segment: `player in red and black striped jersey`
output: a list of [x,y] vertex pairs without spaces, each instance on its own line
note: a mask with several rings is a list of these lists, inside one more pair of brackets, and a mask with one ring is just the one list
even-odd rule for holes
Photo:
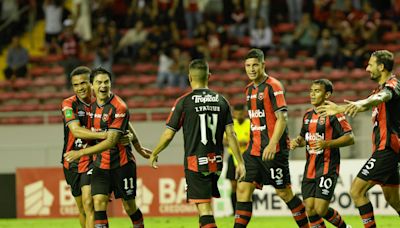
[[270,76],[265,73],[265,64],[264,53],[259,49],[252,49],[247,54],[245,58],[245,66],[246,74],[252,82],[246,89],[246,95],[249,117],[251,121],[250,132],[250,141],[247,149],[243,155],[246,168],[246,176],[242,182],[238,183],[237,190],[237,202],[235,216],[235,227],[246,227],[250,220],[252,215],[252,195],[256,187],[261,189],[264,184],[273,185],[277,194],[289,207],[299,227],[308,227],[308,221],[304,206],[301,200],[293,194],[290,183],[290,176],[288,160],[289,148],[289,142],[287,124],[287,108],[282,84],[276,79]]
[[245,174],[244,166],[237,139],[233,127],[233,122],[229,105],[224,97],[208,88],[209,69],[206,60],[195,59],[191,62],[189,68],[189,80],[193,90],[177,99],[167,121],[167,128],[164,132],[150,159],[151,165],[157,169],[156,163],[158,159],[158,154],[166,148],[173,138],[178,130],[183,127],[185,158],[184,162],[187,187],[187,200],[196,204],[199,214],[200,227],[216,227],[215,221],[211,204],[211,197],[220,197],[217,185],[217,182],[222,169],[223,155],[223,142],[224,132],[226,132],[228,142],[237,161],[238,159],[237,176],[240,180]]
[[98,133],[90,131],[90,120],[89,116],[90,112],[90,105],[92,101],[90,82],[90,77],[91,69],[81,66],[76,68],[71,72],[70,79],[75,96],[74,95],[62,101],[62,110],[64,125],[64,144],[61,161],[64,167],[64,173],[67,183],[71,186],[71,190],[77,204],[79,211],[80,222],[82,227],[93,227],[94,218],[90,182],[92,159],[90,156],[82,156],[78,161],[68,162],[64,159],[64,155],[72,150],[78,150],[85,147],[87,144],[87,140],[105,139],[107,137],[106,133],[98,132]]
[[[137,207],[135,202],[136,190],[136,166],[132,151],[132,147],[130,144],[125,146],[119,142],[120,137],[130,128],[129,119],[129,111],[125,103],[121,98],[111,93],[111,73],[101,68],[97,68],[92,71],[90,78],[96,98],[96,102],[91,105],[91,126],[94,131],[99,132],[107,132],[107,138],[94,146],[85,148],[78,151],[72,151],[65,156],[66,161],[73,161],[85,155],[96,154],[91,182],[92,188],[91,192],[94,200],[95,218],[95,227],[108,227],[108,220],[106,212],[110,190],[114,192],[115,198],[122,198],[125,210],[132,220],[134,227],[144,227],[142,212]],[[140,153],[148,158],[151,151],[141,146],[137,138],[134,137],[135,145],[135,149]]]
[[300,135],[291,141],[290,147],[292,151],[297,147],[302,147],[306,146],[306,154],[307,160],[303,177],[302,188],[302,194],[305,204],[311,227],[325,227],[323,219],[324,218],[337,227],[344,228],[348,226],[337,211],[329,206],[337,181],[339,175],[340,157],[340,152],[339,148],[354,144],[354,138],[351,127],[343,114],[337,114],[332,116],[322,117],[316,112],[315,108],[324,104],[333,92],[333,85],[329,80],[325,79],[314,80],[311,86],[310,93],[311,104],[315,107],[307,110],[303,118],[303,124],[301,130]]
[[381,185],[386,200],[397,212],[400,216],[399,174],[398,167],[400,147],[399,137],[400,133],[400,82],[392,73],[394,62],[394,57],[392,53],[386,50],[379,50],[371,54],[366,71],[370,73],[370,78],[379,84],[379,87],[366,99],[355,101],[349,101],[344,105],[337,105],[331,102],[317,108],[318,112],[324,116],[343,112],[348,115],[354,117],[357,113],[366,111],[372,108],[373,134],[372,138],[373,152],[371,157],[362,168],[353,182],[351,188],[350,193],[355,204],[358,208],[365,227],[376,227],[372,205],[367,196],[368,190],[376,184]]

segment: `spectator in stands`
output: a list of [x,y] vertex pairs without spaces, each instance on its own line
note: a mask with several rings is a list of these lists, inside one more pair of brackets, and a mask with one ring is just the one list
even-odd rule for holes
[[203,0],[183,0],[184,11],[185,15],[185,20],[187,32],[188,37],[191,38],[193,37],[195,28],[197,27],[197,25],[203,22],[203,16],[204,4],[201,3],[205,1]]
[[2,32],[2,34],[0,37],[0,52],[2,47],[2,46],[9,42],[10,42],[12,36],[22,33],[22,30],[23,26],[20,26],[20,21],[19,6],[18,1],[12,0],[2,0],[1,3],[0,20],[0,24],[2,25],[7,23],[7,25]]
[[254,29],[250,29],[250,44],[253,48],[257,48],[262,50],[265,53],[272,48],[273,44],[272,41],[273,33],[271,27],[265,24],[265,21],[261,18],[260,17],[257,21],[257,25]]
[[292,23],[297,24],[300,20],[302,16],[302,4],[303,0],[286,0],[287,5],[288,9],[289,22]]
[[154,23],[154,19],[151,14],[152,8],[151,1],[147,0],[132,0],[126,16],[127,20],[127,24],[128,28],[133,27],[138,20],[143,21],[145,27],[149,27],[150,25]]
[[127,57],[133,59],[134,59],[138,56],[139,50],[142,46],[145,41],[147,36],[148,36],[148,33],[144,28],[143,22],[139,20],[140,21],[137,21],[134,28],[129,29],[126,33],[121,39],[117,47],[116,53],[118,53],[123,57]]
[[45,45],[46,53],[55,53],[54,45],[57,40],[63,29],[63,20],[66,19],[69,13],[63,6],[63,0],[45,0],[43,4],[43,8],[45,23]]
[[172,87],[175,85],[176,80],[175,76],[172,71],[172,67],[174,64],[174,60],[172,56],[172,49],[168,47],[163,50],[162,51],[159,56],[158,74],[157,77],[157,86],[160,88],[164,88],[165,86]]
[[294,57],[297,53],[300,50],[304,50],[308,52],[308,55],[313,55],[316,43],[318,37],[319,29],[318,25],[312,22],[311,19],[310,14],[305,14],[304,13],[300,22],[294,31],[292,44],[290,52],[290,57]]
[[6,63],[7,65],[4,71],[4,72],[6,79],[13,81],[17,78],[21,78],[26,76],[27,74],[27,67],[29,60],[29,55],[28,50],[24,48],[21,44],[20,39],[18,36],[13,36],[11,46],[8,51]]
[[245,7],[249,23],[248,28],[250,30],[256,27],[256,23],[257,19],[261,17],[265,22],[265,24],[270,24],[269,18],[270,6],[270,0],[245,0]]
[[247,31],[248,24],[247,23],[247,16],[243,6],[242,5],[240,0],[237,0],[233,1],[233,10],[230,15],[230,20],[232,24],[230,26],[228,30],[229,32],[229,36],[234,39],[239,39],[243,38]]
[[330,30],[326,28],[324,28],[321,33],[321,37],[320,38],[317,42],[316,55],[316,67],[319,71],[320,70],[323,64],[327,62],[331,63],[334,68],[338,67],[337,66],[338,51],[339,47],[338,46],[338,42],[336,37],[332,36]]
[[152,14],[156,19],[158,22],[168,24],[175,19],[176,11],[178,7],[179,3],[179,0],[152,0],[153,11]]
[[189,83],[187,74],[190,61],[190,57],[188,53],[188,52],[180,50],[178,47],[173,47],[172,50],[172,58],[174,62],[171,68],[172,68],[172,72],[174,75],[175,81],[173,86],[178,87],[182,89],[186,89],[188,87]]
[[[74,24],[72,19],[67,19],[63,22],[64,28],[62,33],[59,38],[58,48],[61,49],[63,57],[61,64],[64,68],[64,72],[67,78],[67,81],[70,81],[69,76],[73,69],[77,67],[82,64],[79,58],[80,56],[81,46],[80,39],[73,32],[73,24]],[[66,83],[68,90],[70,87],[70,83]]]
[[348,67],[352,68],[353,67],[360,68],[364,67],[364,62],[366,59],[365,55],[367,51],[366,49],[366,45],[365,41],[359,35],[358,37],[348,21],[343,21],[340,28],[339,35],[340,35],[339,64],[340,67]]
[[91,41],[92,37],[91,16],[91,8],[89,0],[74,0],[73,3],[73,13],[75,25],[74,31],[80,38],[82,40],[87,44]]
[[113,56],[113,52],[112,39],[113,39],[106,29],[107,25],[106,19],[105,18],[101,18],[98,22],[96,28],[95,35],[93,41],[93,48],[95,51],[94,67],[97,68],[97,67],[101,67],[105,69],[110,72],[112,72]]

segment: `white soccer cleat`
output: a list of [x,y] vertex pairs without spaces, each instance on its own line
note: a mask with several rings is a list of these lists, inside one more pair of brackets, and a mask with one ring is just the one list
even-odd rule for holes
[[346,225],[346,228],[352,228],[352,226],[350,225]]

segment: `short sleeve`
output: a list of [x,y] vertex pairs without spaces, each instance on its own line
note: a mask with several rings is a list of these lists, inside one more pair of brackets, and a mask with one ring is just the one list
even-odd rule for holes
[[331,124],[335,132],[340,136],[341,136],[352,131],[352,129],[346,118],[344,114],[340,113],[341,114],[337,114],[331,118]]
[[183,111],[184,98],[179,98],[175,101],[174,105],[171,110],[168,118],[166,123],[167,127],[175,131],[180,131],[178,130],[182,127],[184,119],[184,109]]
[[396,98],[400,96],[400,86],[399,81],[395,78],[391,78],[385,83],[384,88],[385,89],[386,89],[392,93],[392,97]]
[[62,114],[65,121],[66,126],[67,125],[72,121],[79,121],[79,120],[75,114],[74,111],[74,107],[73,100],[69,99],[65,99],[62,103]]
[[115,130],[119,131],[123,133],[124,132],[128,129],[129,119],[129,112],[126,106],[127,105],[121,104],[117,105],[115,111],[112,115],[112,121],[110,124],[109,129]]
[[305,123],[306,123],[306,119],[308,118],[308,111],[303,117],[302,126],[300,132],[300,136],[302,136],[304,138],[308,130]]
[[283,110],[287,110],[287,106],[284,94],[284,89],[282,85],[279,81],[272,81],[274,82],[269,85],[271,85],[269,91],[269,97],[271,101],[272,106],[274,111]]

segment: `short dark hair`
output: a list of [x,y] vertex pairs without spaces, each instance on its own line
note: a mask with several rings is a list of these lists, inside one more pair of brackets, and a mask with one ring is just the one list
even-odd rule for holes
[[324,86],[325,92],[328,92],[333,93],[333,85],[331,81],[327,79],[316,79],[318,80],[314,80],[312,84],[319,84]]
[[90,82],[93,83],[95,76],[99,75],[100,74],[105,74],[109,76],[110,82],[112,82],[112,73],[101,67],[100,67],[93,69],[90,75]]
[[76,67],[70,74],[69,79],[71,81],[73,76],[79,75],[86,74],[90,77],[91,71],[92,73],[91,69],[85,66],[80,66]]
[[192,73],[191,75],[192,77],[196,77],[196,80],[200,80],[203,81],[207,79],[209,74],[209,66],[206,60],[202,59],[195,59],[191,61],[189,65],[189,72],[193,70],[200,71],[199,74],[193,75]]
[[379,50],[372,53],[371,58],[372,56],[376,57],[376,61],[378,65],[381,64],[383,64],[385,69],[389,72],[390,72],[393,70],[394,62],[394,57],[393,53],[387,50]]
[[264,62],[265,60],[264,54],[262,50],[258,49],[252,49],[246,54],[245,59],[246,60],[250,58],[254,58],[258,59],[259,62]]
[[241,103],[239,104],[234,105],[233,110],[236,111],[241,111],[245,109],[245,105]]

